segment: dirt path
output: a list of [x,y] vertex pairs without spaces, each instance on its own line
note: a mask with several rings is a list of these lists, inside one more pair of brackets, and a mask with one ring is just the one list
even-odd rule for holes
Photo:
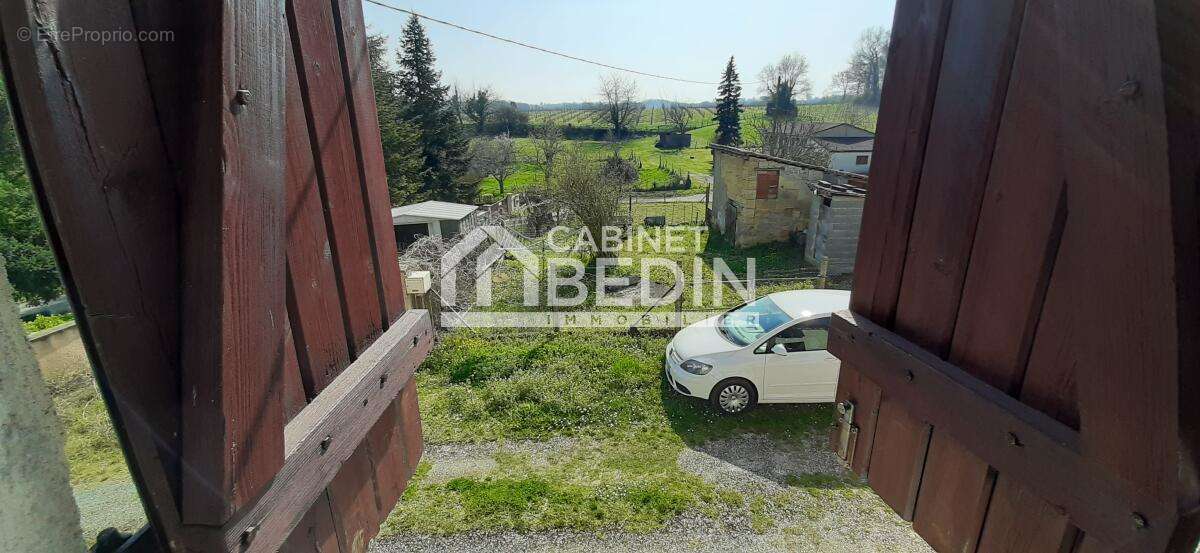
[[[721,488],[745,494],[750,504],[745,507],[718,506],[716,517],[692,511],[676,518],[658,531],[643,535],[624,531],[596,532],[558,531],[533,532],[468,533],[449,536],[402,535],[374,544],[373,551],[380,553],[421,552],[436,553],[459,552],[499,553],[510,552],[593,552],[734,551],[757,552],[788,551],[827,551],[930,552],[928,546],[872,493],[862,486],[810,488],[791,480],[798,474],[813,475],[815,480],[847,478],[836,459],[818,439],[799,447],[783,444],[758,434],[744,434],[680,452],[678,465]],[[433,464],[428,478],[439,480],[486,472],[494,461],[490,455],[499,449],[494,444],[431,447],[424,458]],[[543,452],[561,451],[574,445],[570,439],[549,442],[505,444],[504,451]]]

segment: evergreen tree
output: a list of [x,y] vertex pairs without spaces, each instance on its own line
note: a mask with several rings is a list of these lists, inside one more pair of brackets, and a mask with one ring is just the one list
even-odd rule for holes
[[61,295],[62,291],[55,259],[42,225],[31,184],[26,174],[23,157],[9,110],[4,82],[0,79],[0,254],[4,259],[16,300],[26,302],[49,301]]
[[794,98],[794,85],[782,79],[778,79],[767,99],[767,103],[765,109],[765,115],[773,121],[780,122],[792,121],[798,117],[798,107]]
[[731,56],[724,71],[721,82],[718,88],[718,97],[716,101],[716,111],[714,119],[717,123],[715,138],[717,144],[736,146],[742,144],[740,114],[742,110],[740,103],[741,88],[733,57]]
[[430,43],[418,18],[412,15],[403,31],[400,51],[398,55],[399,71],[396,75],[396,87],[402,104],[401,117],[417,130],[423,167],[419,194],[422,198],[462,202],[473,202],[478,194],[478,180],[471,177],[468,171],[468,141],[448,96],[449,87],[440,83],[440,73],[434,68],[435,58]]
[[373,85],[375,93],[384,160],[390,197],[392,205],[402,205],[421,200],[420,189],[423,179],[424,168],[419,131],[403,117],[404,107],[397,89],[397,74],[383,61],[386,50],[386,37],[374,35],[368,37],[368,47],[370,55]]

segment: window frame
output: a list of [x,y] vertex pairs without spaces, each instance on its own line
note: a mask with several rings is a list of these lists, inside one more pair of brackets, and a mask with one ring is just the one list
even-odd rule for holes
[[[824,314],[826,315],[812,317],[796,321],[788,325],[784,325],[777,329],[754,349],[754,354],[764,354],[769,353],[775,342],[777,336],[793,328],[805,325],[803,328],[818,328],[825,331],[828,335],[832,314]],[[828,351],[828,345],[823,349],[805,349],[804,351],[790,352],[788,353],[802,353],[809,352]]]
[[[781,170],[778,168],[756,168],[756,177],[755,200],[769,200],[778,198],[779,183],[781,176]],[[773,182],[763,182],[763,175],[774,175]]]

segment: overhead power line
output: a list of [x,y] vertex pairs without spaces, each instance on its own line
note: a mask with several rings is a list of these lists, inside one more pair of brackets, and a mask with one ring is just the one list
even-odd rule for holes
[[[608,64],[541,47],[516,40],[499,36],[453,23],[387,4],[378,0],[362,0],[368,3],[398,12],[409,14],[419,18],[506,43],[565,58],[614,70],[660,79],[693,84],[714,85],[719,85],[719,82],[699,81],[646,72]],[[741,83],[744,85],[757,83]]]

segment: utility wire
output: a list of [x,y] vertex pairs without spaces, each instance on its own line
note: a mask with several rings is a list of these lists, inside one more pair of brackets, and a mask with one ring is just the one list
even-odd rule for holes
[[[645,72],[637,70],[608,64],[544,48],[516,40],[498,36],[482,31],[470,28],[384,3],[378,0],[363,0],[364,2],[395,11],[408,14],[423,19],[496,40],[518,46],[561,57],[610,69],[661,79],[694,84],[717,85],[722,83],[686,79]],[[746,85],[759,84],[756,82],[740,83]]]

